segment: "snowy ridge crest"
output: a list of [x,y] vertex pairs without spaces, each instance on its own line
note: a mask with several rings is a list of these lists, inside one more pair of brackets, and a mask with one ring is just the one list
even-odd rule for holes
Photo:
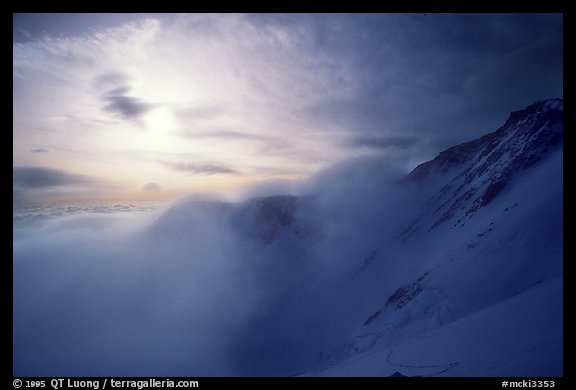
[[[563,99],[551,99],[534,104],[521,111],[513,112],[501,128],[476,140],[452,147],[412,171],[404,181],[423,194],[423,203],[413,205],[417,216],[407,228],[398,227],[400,233],[378,241],[378,250],[364,249],[356,260],[358,271],[348,281],[348,294],[358,296],[356,331],[344,342],[320,353],[315,369],[304,375],[323,376],[365,375],[370,376],[475,376],[479,372],[492,375],[561,375],[562,347],[562,179]],[[538,321],[528,320],[538,312]],[[373,253],[368,259],[364,253]]]
[[523,110],[511,113],[505,124],[497,130],[476,140],[452,147],[441,153],[434,159],[420,165],[409,174],[408,180],[422,183],[433,176],[443,175],[455,169],[456,174],[447,184],[429,198],[425,205],[425,212],[409,227],[404,232],[404,236],[410,236],[424,220],[429,224],[426,229],[430,231],[450,220],[455,221],[453,227],[461,226],[481,208],[490,204],[495,197],[506,188],[509,182],[563,144],[563,99],[551,99],[536,103]]

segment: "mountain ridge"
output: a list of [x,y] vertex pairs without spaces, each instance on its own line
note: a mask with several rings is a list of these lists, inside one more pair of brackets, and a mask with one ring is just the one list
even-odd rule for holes
[[[496,145],[491,145],[517,124],[524,117],[541,113],[544,108],[550,108],[546,112],[552,114],[550,118],[554,124],[562,120],[563,104],[563,99],[559,98],[553,98],[540,101],[533,104],[524,109],[511,112],[508,118],[504,124],[496,130],[473,140],[462,143],[448,148],[441,152],[433,159],[420,164],[408,174],[408,179],[416,181],[423,179],[433,171],[445,173],[448,168],[452,165],[456,165],[467,162],[472,158],[470,154],[478,152],[479,149],[491,149]],[[533,131],[535,127],[527,128],[528,132]]]
[[[389,358],[407,345],[431,333],[442,334],[444,329],[453,328],[463,335],[467,332],[459,327],[474,315],[487,326],[486,334],[494,333],[494,341],[483,340],[493,351],[508,343],[501,339],[503,330],[490,317],[491,308],[505,306],[512,310],[526,310],[534,296],[533,291],[543,284],[555,291],[561,291],[562,255],[562,99],[551,99],[536,103],[523,110],[513,112],[503,126],[494,132],[443,151],[436,158],[417,167],[401,181],[402,186],[409,184],[426,193],[420,205],[420,214],[387,243],[382,243],[369,262],[359,257],[356,262],[362,264],[349,282],[350,295],[364,288],[362,295],[367,308],[357,310],[358,322],[352,336],[339,346],[321,353],[315,369],[302,375],[324,376],[375,375],[443,376],[448,375],[477,376],[481,371],[447,353],[439,351],[418,356],[418,351],[411,351],[412,358],[399,365]],[[554,315],[545,326],[554,336],[555,355],[539,355],[543,369],[531,371],[531,375],[559,375],[561,364],[553,368],[551,361],[562,362],[561,317],[562,296],[555,295],[556,302],[536,302],[554,307]],[[534,341],[512,338],[517,348],[544,348],[546,335],[526,326]],[[455,339],[448,333],[443,335],[447,348],[457,349],[456,344],[471,342],[463,339]],[[511,365],[507,374],[527,375],[526,367]],[[385,277],[386,273],[408,267],[413,269],[403,276]],[[496,367],[480,375],[503,375]],[[516,350],[500,352],[504,356],[522,353]],[[419,253],[424,259],[416,261],[412,253]],[[361,287],[386,283],[387,287]],[[523,309],[513,309],[511,301],[516,303]],[[509,323],[519,320],[507,314]],[[426,364],[418,363],[422,358],[429,359]],[[470,348],[480,350],[485,347],[478,345]],[[390,260],[400,255],[403,260]],[[491,285],[494,291],[482,287]],[[484,356],[488,361],[496,357]]]
[[414,232],[416,223],[430,215],[436,216],[428,228],[428,232],[449,220],[459,218],[453,227],[461,225],[481,208],[489,204],[508,185],[509,181],[539,161],[556,148],[561,146],[563,138],[562,99],[549,99],[533,104],[525,109],[511,113],[506,123],[497,130],[472,141],[452,147],[442,152],[434,159],[418,166],[407,176],[407,180],[419,182],[434,174],[446,174],[451,167],[457,170],[453,178],[432,196],[426,203],[426,211],[410,226],[405,229],[405,238]]

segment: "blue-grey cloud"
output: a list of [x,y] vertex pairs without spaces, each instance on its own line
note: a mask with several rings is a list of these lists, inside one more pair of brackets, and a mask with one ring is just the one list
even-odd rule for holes
[[133,79],[130,75],[123,73],[107,73],[99,76],[94,79],[93,84],[96,90],[101,92],[101,98],[105,103],[104,110],[111,112],[125,119],[136,119],[152,109],[154,105],[134,96],[128,95],[132,90]]
[[54,201],[60,199],[70,197],[85,198],[89,198],[107,191],[117,190],[117,184],[95,177],[73,173],[64,170],[41,167],[42,166],[15,166],[13,169],[13,205],[21,204]]
[[34,148],[36,149],[31,149],[30,152],[35,153],[45,153],[49,152],[49,149],[45,148]]
[[167,167],[175,171],[188,173],[194,175],[204,175],[227,174],[237,175],[241,173],[237,170],[228,166],[218,163],[199,163],[177,162],[163,162],[162,164]]
[[120,86],[122,87],[115,88],[106,93],[105,96],[110,97],[118,96],[122,96],[128,94],[131,90],[132,88],[128,86]]
[[140,117],[154,107],[150,103],[145,102],[141,99],[129,96],[117,95],[115,96],[108,96],[104,97],[104,100],[109,103],[104,108],[109,111],[117,114],[126,119],[135,119]]
[[488,14],[368,15],[356,14],[307,16],[300,20],[284,17],[254,16],[258,20],[269,25],[272,21],[288,26],[304,24],[312,31],[310,44],[313,49],[331,58],[338,57],[347,62],[359,85],[351,98],[325,99],[307,108],[309,115],[327,124],[338,124],[352,133],[369,133],[421,135],[433,138],[445,138],[448,143],[440,148],[477,136],[495,127],[512,111],[544,98],[562,96],[563,72],[563,51],[562,14]]
[[32,189],[38,189],[56,187],[62,187],[80,185],[92,185],[98,182],[94,179],[86,176],[73,174],[60,170],[40,167],[29,166],[25,167],[13,167],[13,185],[16,187]]

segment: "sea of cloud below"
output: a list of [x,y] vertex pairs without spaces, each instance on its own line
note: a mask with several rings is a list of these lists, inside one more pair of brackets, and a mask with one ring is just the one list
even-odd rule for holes
[[[298,187],[299,194],[314,194],[316,206],[307,211],[306,218],[323,223],[323,240],[294,246],[280,236],[273,246],[264,245],[253,230],[252,217],[243,211],[244,203],[198,201],[192,196],[170,204],[130,203],[67,205],[47,204],[14,210],[14,375],[290,375],[314,363],[323,350],[350,332],[354,319],[342,319],[327,330],[323,313],[343,298],[331,292],[329,277],[342,271],[356,255],[346,242],[368,243],[388,229],[406,195],[390,195],[389,183],[400,174],[377,159],[369,158],[332,168]],[[258,189],[246,197],[266,196],[271,191],[268,187],[265,194]]]

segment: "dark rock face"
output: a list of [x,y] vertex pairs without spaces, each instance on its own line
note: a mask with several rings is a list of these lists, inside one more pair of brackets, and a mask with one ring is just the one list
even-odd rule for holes
[[395,310],[398,310],[402,308],[413,299],[423,291],[420,280],[405,286],[403,286],[396,290],[396,292],[389,297],[387,301],[385,306],[394,306]]
[[[478,139],[452,147],[442,152],[435,158],[416,167],[408,176],[410,180],[417,181],[424,180],[434,173],[444,173],[453,167],[475,161],[483,161],[482,167],[477,168],[474,173],[481,173],[504,152],[515,148],[521,152],[531,148],[535,153],[529,153],[520,159],[531,161],[530,155],[542,154],[562,141],[563,110],[563,99],[550,99],[532,105],[523,110],[512,112],[504,125],[494,132],[485,135]],[[504,147],[498,150],[499,145]],[[485,160],[485,156],[491,156]]]
[[292,224],[297,207],[297,198],[293,196],[270,196],[272,197],[261,198],[252,204],[254,216],[254,222],[259,236],[262,242],[267,245],[271,244],[275,239],[277,233],[281,227]]
[[[538,162],[554,149],[561,147],[563,139],[563,99],[552,99],[536,103],[523,110],[512,113],[504,125],[497,130],[476,140],[452,147],[442,152],[434,159],[418,166],[407,176],[407,181],[419,183],[454,170],[455,176],[426,202],[427,214],[434,214],[434,219],[428,228],[429,232],[459,214],[461,220],[469,219],[481,208],[491,203],[515,176]],[[405,230],[410,234],[416,230],[415,223]],[[419,221],[425,219],[423,214]]]
[[315,207],[313,198],[309,197],[301,197],[285,195],[281,196],[272,196],[253,199],[246,204],[246,209],[252,217],[255,228],[259,238],[264,245],[271,245],[282,231],[286,231],[287,234],[298,240],[305,242],[316,241],[320,239],[322,230],[320,222],[310,218]]
[[387,308],[392,308],[395,312],[401,309],[425,290],[423,283],[430,272],[426,272],[419,277],[412,283],[400,287],[391,295],[390,295],[383,307],[373,314],[364,322],[363,326],[367,326],[379,317]]

